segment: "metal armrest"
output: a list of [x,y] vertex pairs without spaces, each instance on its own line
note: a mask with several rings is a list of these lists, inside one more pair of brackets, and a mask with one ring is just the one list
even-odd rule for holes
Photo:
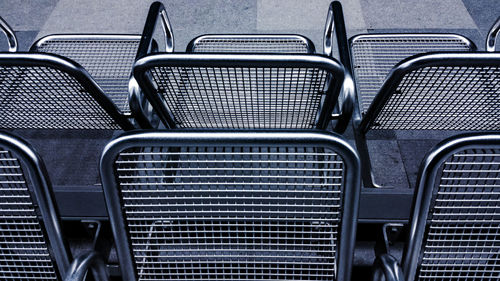
[[69,268],[64,281],[83,281],[85,278],[89,269],[91,270],[93,274],[96,281],[108,281],[108,276],[106,270],[105,264],[100,255],[93,251],[82,254],[73,260]]
[[335,30],[334,16],[333,7],[333,2],[332,2],[329,7],[327,18],[324,31],[323,46],[323,50],[324,54],[331,57],[333,52],[332,46],[333,44],[333,38]]
[[498,34],[500,30],[500,17],[498,17],[496,21],[491,28],[488,34],[486,42],[486,51],[491,52],[495,52],[496,48],[496,41]]
[[384,254],[376,257],[373,267],[373,276],[372,281],[400,281],[404,280],[403,277],[403,273],[401,268],[397,260],[392,256],[388,254]]
[[129,102],[130,108],[134,118],[137,122],[140,127],[144,129],[148,129],[157,128],[159,124],[159,118],[156,114],[148,100],[146,99],[137,82],[135,78],[131,77],[129,81]]
[[3,18],[0,17],[0,28],[7,38],[9,45],[9,52],[17,52],[18,46],[18,44],[17,39],[13,30],[3,19]]
[[339,94],[338,103],[340,111],[336,114],[332,114],[332,119],[337,120],[334,131],[341,134],[344,133],[352,117],[355,98],[355,92],[354,83],[350,74],[346,73],[344,82],[343,84],[341,93]]
[[161,17],[161,20],[163,31],[165,38],[165,52],[174,52],[174,38],[171,26],[169,21],[168,16],[163,4],[159,2],[154,2],[150,7],[143,31],[140,45],[139,46],[137,54],[136,59],[138,59],[148,54],[153,48],[153,42],[154,44],[153,36],[159,16]]

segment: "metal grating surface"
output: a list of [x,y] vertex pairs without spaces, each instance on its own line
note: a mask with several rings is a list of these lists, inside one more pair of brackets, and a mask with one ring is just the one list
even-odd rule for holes
[[375,119],[372,129],[427,130],[500,130],[500,67],[442,67],[426,67],[415,70],[405,75],[381,111]]
[[118,125],[84,88],[76,79],[66,73],[54,68],[44,67],[0,66],[0,128],[52,129],[121,129]]
[[214,36],[202,37],[193,45],[192,50],[193,52],[202,53],[286,53],[305,54],[309,53],[309,47],[306,41],[296,38],[278,37],[272,38],[260,37],[251,37],[247,38],[241,37],[236,37],[222,36],[220,37]]
[[461,37],[446,34],[429,36],[407,35],[391,35],[385,34],[379,36],[375,35],[361,36],[353,39],[351,46],[354,74],[355,75],[359,101],[361,110],[366,112],[382,85],[387,75],[394,66],[405,58],[421,53],[441,51],[470,51],[469,43]]
[[335,280],[337,243],[339,234],[343,179],[343,160],[329,149],[297,147],[275,148],[258,147],[191,147],[185,148],[151,147],[140,150],[130,149],[121,153],[116,161],[116,170],[125,218],[139,280]]
[[330,81],[328,73],[324,70],[313,68],[269,68],[197,67],[156,67],[151,69],[152,77],[158,88],[158,92],[163,96],[167,106],[173,116],[177,126],[182,128],[315,128],[322,101]]
[[500,280],[500,149],[469,149],[454,154],[444,164],[440,181],[434,198],[434,202],[429,217],[429,224],[421,258],[422,262],[418,274],[420,280]]
[[0,147],[0,280],[58,280],[55,270],[55,265],[52,261],[41,224],[37,216],[36,207],[31,196],[28,185],[19,161],[12,153]]
[[97,39],[82,39],[62,39],[56,38],[45,41],[38,47],[38,51],[42,52],[58,54],[76,61],[86,69],[101,87],[107,96],[111,98],[117,107],[123,112],[130,112],[128,101],[129,92],[128,88],[128,84],[137,51],[140,41],[140,36],[136,39],[107,39],[103,38]]

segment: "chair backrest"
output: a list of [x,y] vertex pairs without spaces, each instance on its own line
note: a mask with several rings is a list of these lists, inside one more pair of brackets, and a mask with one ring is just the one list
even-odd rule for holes
[[132,71],[132,66],[135,60],[141,38],[141,35],[106,35],[50,35],[42,38],[33,44],[31,51],[57,54],[73,60],[85,68],[100,86],[104,92],[123,113],[129,113],[129,81]]
[[196,279],[211,280],[349,280],[354,247],[360,180],[359,160],[356,153],[345,141],[333,134],[304,131],[300,132],[218,131],[207,132],[171,130],[130,134],[125,134],[108,144],[101,159],[101,172],[105,196],[113,230],[124,280],[192,280]]
[[313,42],[309,39],[301,35],[247,34],[228,34],[218,35],[204,35],[194,38],[188,45],[186,51],[196,53],[277,53],[300,54],[311,54],[315,52],[315,48]]
[[398,64],[390,73],[360,124],[361,129],[364,133],[370,129],[423,130],[500,130],[500,53],[432,53],[412,57]]
[[337,100],[344,78],[344,69],[338,62],[325,56],[313,55],[275,55],[263,54],[259,55],[241,54],[155,54],[140,59],[134,65],[134,76],[165,125],[171,128],[237,128],[252,129],[257,128],[268,129],[285,128],[289,129],[326,128]]
[[362,34],[354,37],[350,39],[350,48],[352,55],[353,72],[357,90],[359,107],[361,112],[366,112],[392,68],[401,61],[411,56],[423,53],[434,52],[475,51],[475,45],[468,39],[462,36],[453,34]]
[[51,192],[51,188],[43,162],[27,143],[16,137],[6,133],[0,133],[0,280],[61,280],[60,272],[66,272],[69,266],[70,255],[62,240],[60,227]]
[[405,280],[498,280],[500,272],[500,133],[492,134],[471,134],[454,137],[443,142],[430,152],[421,165],[411,220],[410,235],[402,262]]
[[26,53],[0,53],[0,128],[76,129],[122,129],[126,130],[134,128],[128,119],[119,110],[90,76],[81,66],[74,62],[57,55]]

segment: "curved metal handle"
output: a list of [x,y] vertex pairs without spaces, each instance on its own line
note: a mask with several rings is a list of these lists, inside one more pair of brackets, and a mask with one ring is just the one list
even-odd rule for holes
[[166,52],[173,52],[174,50],[174,37],[169,19],[166,11],[163,6],[160,12],[160,14],[162,22],[162,26],[165,38],[165,46]]
[[324,31],[323,46],[323,50],[324,54],[328,56],[332,56],[333,48],[332,50],[334,32],[335,28],[334,19],[333,6],[334,5],[330,4],[327,16],[327,18]]
[[151,3],[151,5],[147,16],[142,35],[137,54],[135,59],[138,59],[148,54],[152,48],[154,44],[153,36],[159,16],[160,16],[165,38],[165,44],[166,52],[174,52],[174,38],[170,23],[168,17],[167,13],[162,3],[158,2]]
[[7,24],[7,22],[3,20],[4,19],[0,17],[0,28],[3,33],[4,33],[8,40],[9,46],[9,52],[17,52],[18,46],[17,38],[16,37],[14,32],[11,27]]
[[500,17],[498,17],[496,21],[491,28],[488,34],[486,42],[486,51],[489,52],[495,52],[496,48],[496,41],[498,34],[500,30]]

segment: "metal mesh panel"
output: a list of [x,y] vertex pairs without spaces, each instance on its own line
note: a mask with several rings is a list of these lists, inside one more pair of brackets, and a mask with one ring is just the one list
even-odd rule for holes
[[130,112],[128,101],[128,84],[137,51],[140,41],[140,37],[133,39],[108,39],[104,38],[94,39],[74,38],[70,39],[56,38],[45,41],[36,49],[41,52],[58,54],[76,61],[86,69],[101,87],[107,96],[110,97],[117,107],[123,112]]
[[196,41],[192,48],[192,52],[203,53],[211,52],[214,53],[288,53],[305,54],[309,53],[309,47],[306,41],[292,37],[247,37],[249,38],[241,37],[237,37],[223,36],[219,37],[215,36],[210,36],[208,37],[203,37]]
[[441,178],[434,197],[434,203],[429,216],[429,225],[427,231],[427,237],[423,244],[424,250],[421,258],[422,262],[418,274],[419,280],[500,280],[500,149],[468,149],[455,154],[446,161],[443,167]]
[[151,69],[152,76],[158,88],[158,92],[163,95],[166,104],[173,116],[177,126],[181,128],[315,128],[317,117],[329,83],[328,74],[325,70],[313,68],[259,68],[175,67],[157,67]]
[[51,258],[41,224],[37,216],[36,207],[33,203],[26,179],[23,172],[18,159],[10,152],[0,147],[0,280],[57,280],[55,265]]
[[130,241],[139,280],[335,280],[337,243],[340,224],[341,196],[343,181],[343,160],[329,149],[296,147],[279,148],[259,147],[201,147],[179,148],[153,147],[141,150],[129,149],[119,155],[115,167]]
[[0,127],[7,128],[73,129],[121,129],[114,121],[77,80],[66,73],[56,69],[47,67],[0,66]]
[[462,38],[452,35],[434,35],[430,36],[420,35],[385,35],[376,35],[360,36],[352,40],[351,46],[354,70],[359,97],[360,107],[363,111],[367,110],[383,83],[387,75],[394,66],[405,58],[421,53],[441,51],[470,51],[470,44]]
[[444,67],[427,67],[418,69],[406,74],[380,112],[376,118],[372,129],[445,130],[500,130],[500,72],[498,67]]

